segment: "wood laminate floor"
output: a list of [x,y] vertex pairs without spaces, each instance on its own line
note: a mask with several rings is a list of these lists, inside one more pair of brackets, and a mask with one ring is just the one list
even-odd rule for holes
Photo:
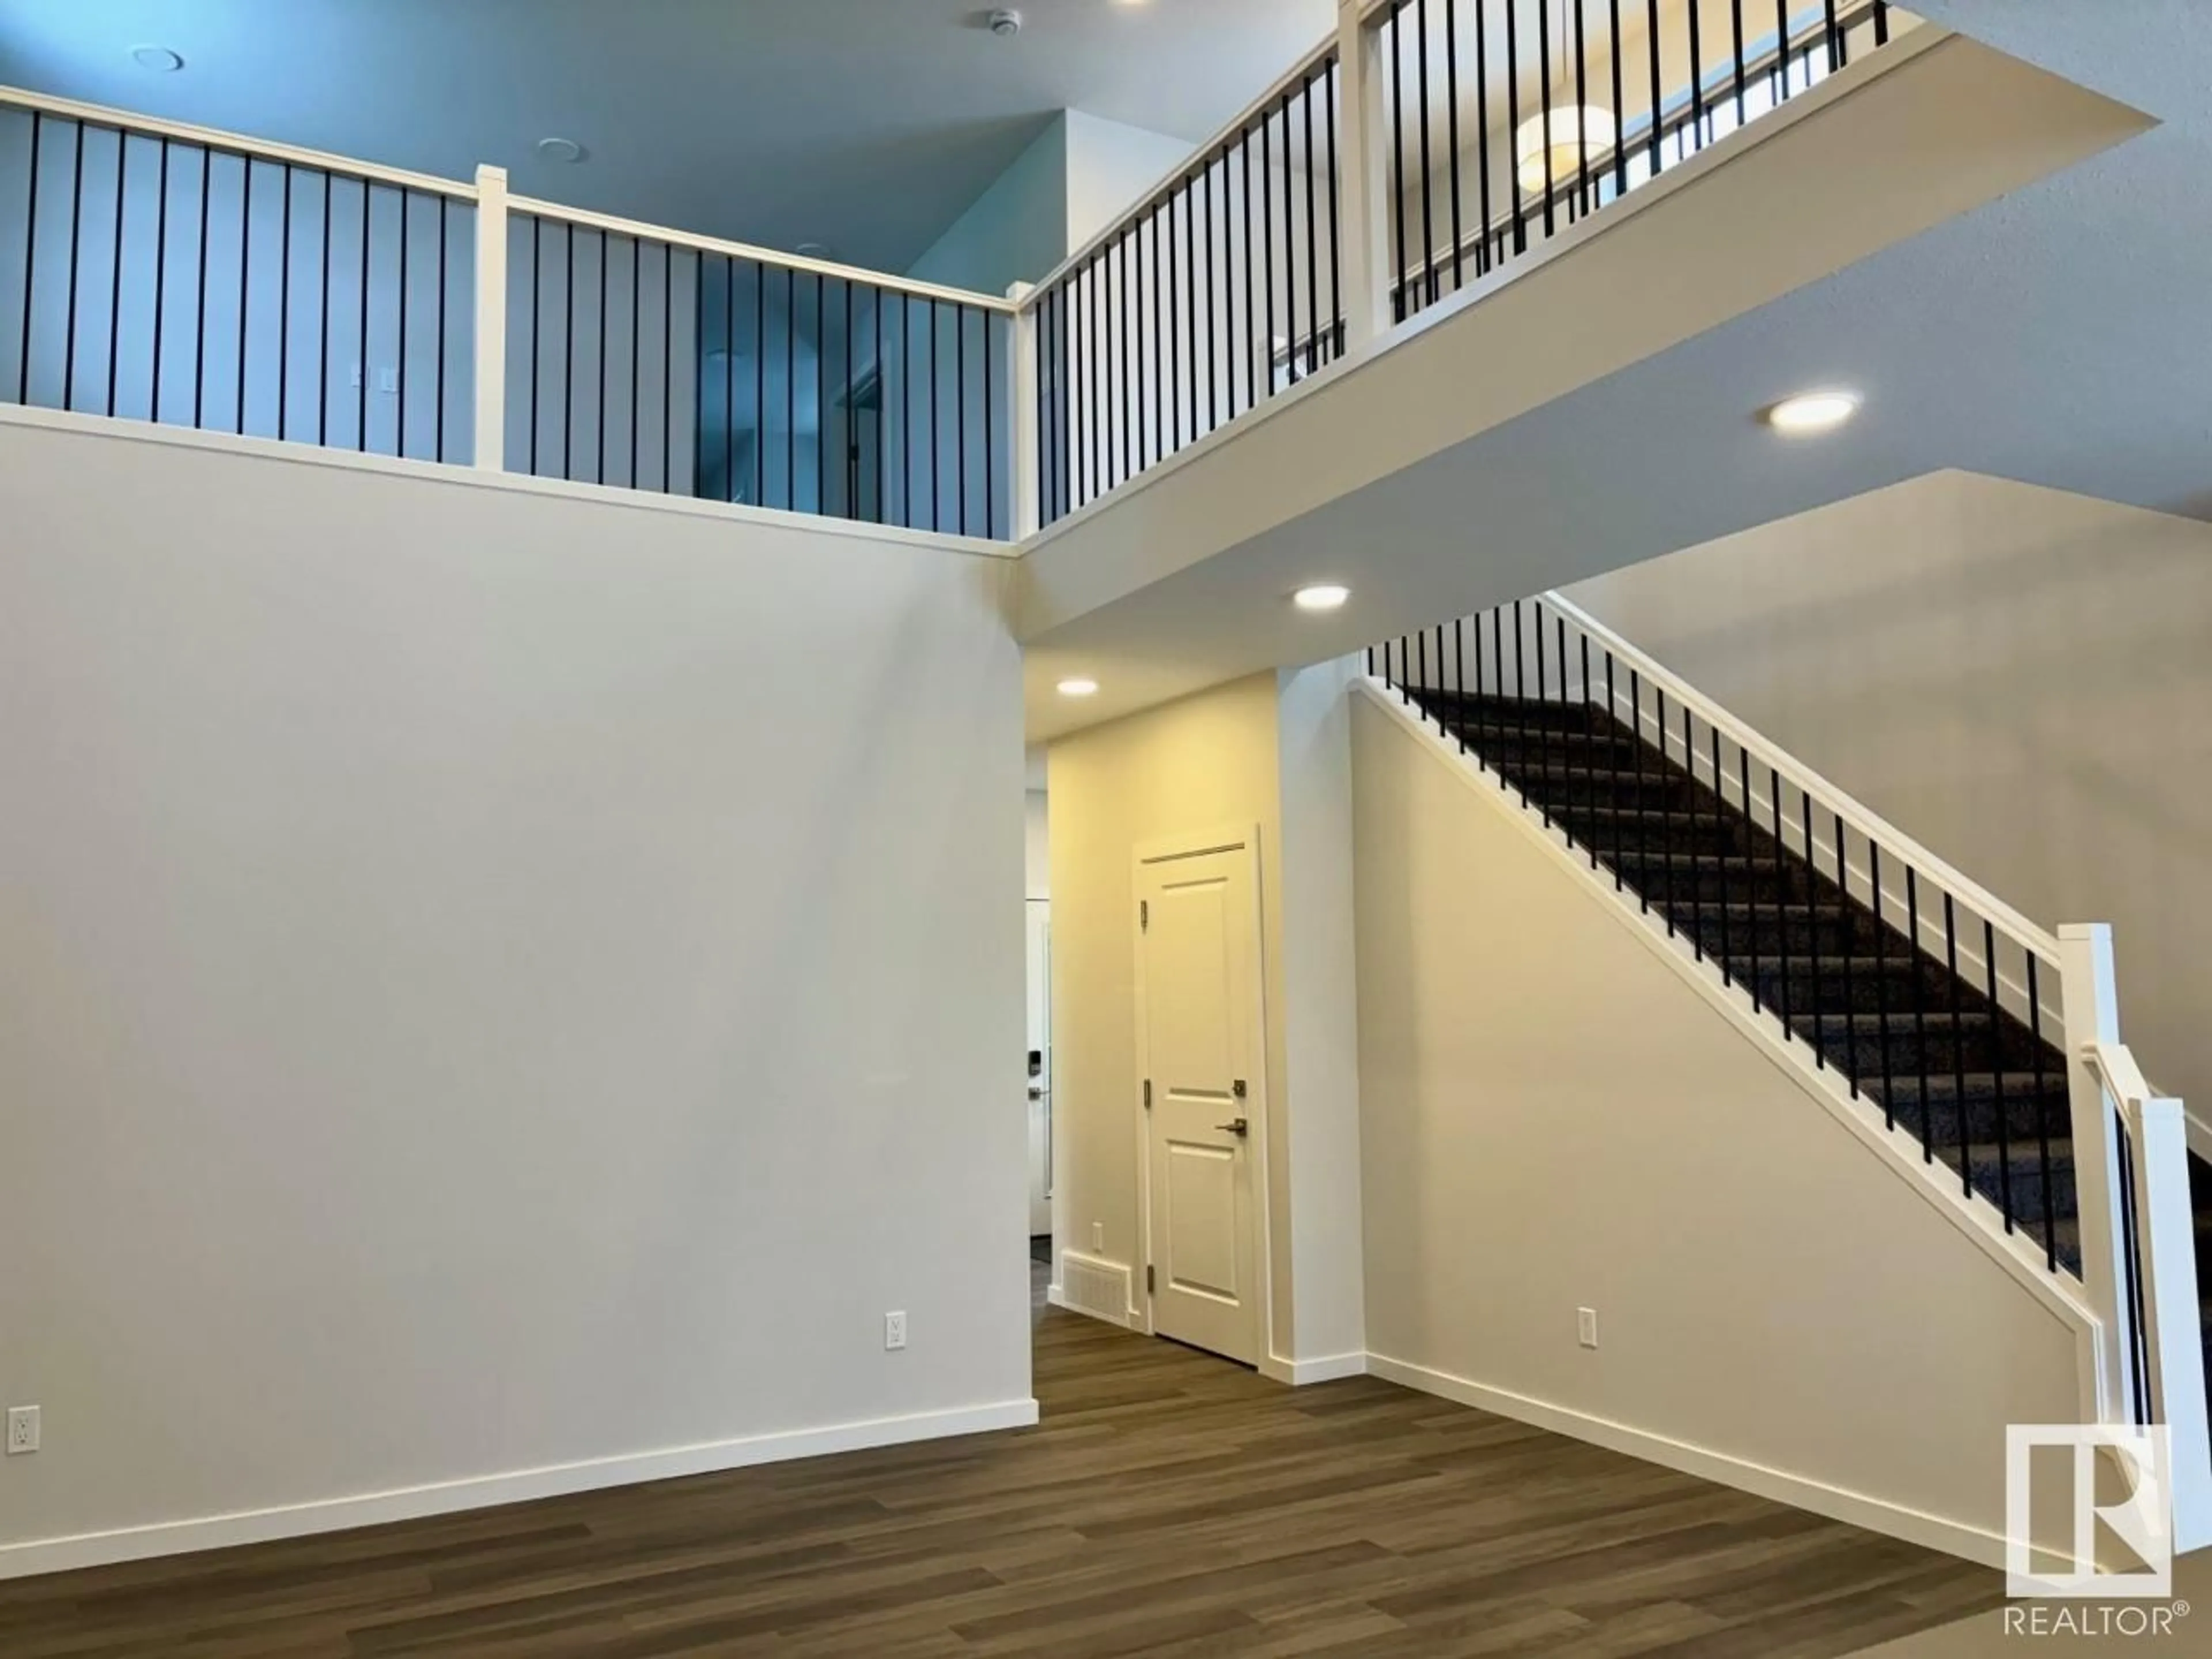
[[1998,1575],[1512,1422],[1362,1378],[1290,1391],[1220,1361],[1056,1310],[1040,1310],[1036,1331],[1037,1430],[792,1463],[224,1553],[0,1585],[0,1654],[9,1659],[658,1659],[659,1656],[1323,1656],[1339,1659],[1486,1654],[1836,1656],[1984,1609],[2001,1600]]

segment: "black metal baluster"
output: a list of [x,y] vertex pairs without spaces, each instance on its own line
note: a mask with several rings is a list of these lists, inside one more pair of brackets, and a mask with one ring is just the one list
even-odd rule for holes
[[[1649,839],[1644,795],[1644,757],[1642,733],[1641,689],[1640,672],[1632,666],[1632,758],[1634,769],[1634,782],[1631,791],[1636,820],[1640,873],[1638,892],[1640,913],[1649,913],[1653,884],[1655,854]],[[1509,23],[1512,13],[1509,7]]]
[[[1759,913],[1756,878],[1747,866],[1747,899],[1750,915],[1750,973],[1746,976],[1755,1014],[1762,1011],[1763,996],[1758,976],[1761,954],[1758,947],[1757,926]],[[1739,743],[1739,784],[1743,812],[1747,824],[1755,830],[1756,819],[1747,749]],[[1747,837],[1747,860],[1756,858],[1755,842]],[[1777,884],[1784,880],[1778,860]],[[1778,942],[1786,948],[1786,938]]]
[[[446,325],[448,273],[448,224],[451,199],[442,194],[438,197],[438,297],[435,315],[436,338],[435,370],[436,409],[434,441],[438,461],[445,460],[447,329]],[[633,400],[635,397],[635,379],[633,375]]]
[[[725,429],[724,458],[726,501],[735,503],[737,497],[735,471],[736,439],[735,404],[736,327],[737,324],[736,286],[738,268],[736,258],[724,254],[720,261],[724,266],[725,388]],[[601,421],[604,428],[604,398],[602,394]],[[604,383],[604,354],[602,350],[601,374]],[[602,283],[602,303],[604,317],[604,277]],[[704,348],[702,342],[701,353],[703,363]]]
[[1688,47],[1690,68],[1691,131],[1696,137],[1696,148],[1702,149],[1706,143],[1705,114],[1703,91],[1701,27],[1698,11],[1698,0],[1687,0]]
[[[1961,975],[1959,972],[1954,896],[1946,890],[1943,904],[1947,976],[1950,993],[1954,1090],[1958,1103],[1957,1123],[1960,1170],[1964,1194],[1972,1196],[1967,1120],[1965,1107],[1965,1053]],[[1991,1025],[1993,1046],[1998,1035],[1993,1017]]]
[[[787,511],[799,511],[796,493],[796,331],[798,271],[795,267],[787,267],[786,302],[782,321],[787,344],[786,399],[787,404],[787,441],[786,444]],[[933,469],[934,463],[934,445],[933,431],[932,455]],[[933,376],[931,392],[934,396]]]
[[[1215,226],[1212,201],[1212,165],[1210,160],[1201,167],[1197,191],[1193,193],[1193,211],[1200,215],[1203,223],[1202,252],[1204,264],[1200,289],[1205,295],[1206,334],[1204,352],[1206,422],[1206,430],[1210,433],[1219,425],[1218,402],[1215,371],[1218,344],[1217,320],[1212,312],[1215,263]],[[1285,120],[1285,149],[1287,153],[1289,133]],[[1288,217],[1286,182],[1286,222]]]
[[122,280],[125,202],[126,198],[128,136],[118,129],[116,208],[112,248],[111,319],[106,412],[111,418],[115,416],[119,362]]
[[[1912,969],[1913,996],[1916,1041],[1918,1051],[1918,1079],[1923,1121],[1923,1163],[1933,1163],[1936,1134],[1927,1053],[1927,1042],[1924,976],[1920,961],[1917,872],[1908,862],[1905,871],[1909,936],[1911,942],[1907,958]],[[1959,1101],[1956,1108],[1963,1112],[1964,1101]]]
[[1661,18],[1660,0],[1647,0],[1647,33],[1650,107],[1649,131],[1649,179],[1656,179],[1662,168],[1662,133],[1663,105],[1661,52]]
[[1420,192],[1423,236],[1421,267],[1421,308],[1433,303],[1436,298],[1434,260],[1433,191],[1434,172],[1431,155],[1429,45],[1430,32],[1427,19],[1427,0],[1416,0],[1417,70],[1419,83]]
[[[1504,79],[1507,101],[1507,122],[1504,130],[1515,149],[1508,151],[1509,178],[1505,190],[1510,202],[1514,252],[1516,256],[1526,252],[1527,243],[1524,197],[1518,174],[1517,141],[1521,125],[1519,102],[1520,64],[1518,55],[1518,4],[1505,5],[1506,64]],[[1487,160],[1485,156],[1485,183],[1488,179]]]
[[[1587,632],[1578,629],[1578,636],[1583,702],[1586,709],[1595,686],[1590,672],[1589,638]],[[1589,843],[1591,867],[1594,873],[1599,869],[1599,836],[1594,824]],[[1596,745],[1599,728],[1593,725],[1590,731],[1590,775],[1594,785],[1596,774]],[[1594,787],[1592,806],[1595,805]]]
[[814,395],[817,430],[817,494],[813,509],[816,515],[827,515],[828,451],[827,393],[826,280],[823,272],[816,271],[814,283],[817,353]]
[[372,189],[368,180],[362,180],[362,198],[359,348],[359,386],[357,391],[357,438],[359,449],[365,453],[368,448],[367,410],[370,374],[369,344],[369,314]]
[[[1607,44],[1611,63],[1612,108],[1616,120],[1613,144],[1614,188],[1616,198],[1626,193],[1628,187],[1626,166],[1628,151],[1626,137],[1626,115],[1620,0],[1609,0],[1610,29]],[[1657,112],[1656,106],[1653,113],[1656,121]]]
[[1606,685],[1605,719],[1595,733],[1609,751],[1605,768],[1613,815],[1613,867],[1616,892],[1623,890],[1626,842],[1621,793],[1620,766],[1615,734],[1618,728],[1617,696],[1614,656],[1609,648],[1606,651]]
[[25,226],[24,306],[19,372],[18,404],[27,406],[30,403],[30,377],[33,331],[39,191],[43,126],[43,112],[36,109],[32,110]]
[[[1847,834],[1839,810],[1832,813],[1837,883],[1842,892],[1846,919],[1849,921],[1851,898],[1847,856]],[[1853,939],[1843,956],[1845,1011],[1852,1018],[1850,1029],[1855,1032],[1856,964],[1856,923],[1852,921]],[[1852,1060],[1847,1075],[1854,1098],[1859,1094],[1859,1072],[1855,1042],[1848,1050]]]
[[248,376],[251,210],[253,164],[251,157],[241,156],[242,193],[240,232],[240,295],[239,299],[237,386],[235,420],[237,435],[243,435],[246,428]]
[[396,455],[404,459],[407,406],[405,374],[407,361],[410,260],[409,242],[410,205],[409,191],[403,185],[398,198],[399,240],[399,259],[398,287],[398,343],[395,356],[395,385]]
[[1316,175],[1316,154],[1313,125],[1314,105],[1310,73],[1303,80],[1302,101],[1304,122],[1307,216],[1305,228],[1308,284],[1308,359],[1304,371],[1309,374],[1322,366],[1319,301],[1318,229]]
[[[1395,243],[1389,266],[1393,321],[1402,321],[1409,313],[1404,294],[1405,275],[1408,263],[1405,191],[1405,140],[1406,104],[1403,92],[1402,34],[1404,0],[1401,0],[1388,20],[1390,40],[1390,115],[1393,143]],[[1272,353],[1272,325],[1268,336],[1269,349]]]
[[[941,532],[942,483],[942,464],[940,415],[942,392],[939,371],[939,301],[933,296],[927,301],[929,338],[929,441],[932,519],[932,532]],[[1095,377],[1093,380],[1092,423],[1095,451],[1097,437]],[[1095,297],[1091,308],[1095,343],[1097,319]]]
[[[1455,294],[1463,287],[1463,230],[1462,194],[1456,16],[1459,0],[1444,0],[1447,132],[1452,245],[1452,272]],[[1477,20],[1477,34],[1480,34],[1480,21]]]
[[1877,1010],[1886,1127],[1893,1127],[1895,1117],[1893,1071],[1887,1008],[1888,991],[1887,931],[1883,892],[1881,879],[1878,844],[1869,836],[1869,843],[1870,898],[1875,909],[1875,973]]
[[1993,1036],[1991,1072],[2000,1169],[2000,1183],[2006,1229],[2008,1233],[2014,1228],[2014,1208],[2012,1191],[2008,1127],[2005,1105],[2002,1031],[2002,1016],[1994,925],[1984,920],[1984,960],[1986,983]]
[[[2042,1194],[2042,1209],[2047,1267],[2054,1273],[2058,1270],[2056,1205],[2052,1165],[2051,1137],[2048,1099],[2043,1086],[2043,1042],[2041,1038],[2038,957],[2032,949],[2026,951],[2026,985],[2031,1040],[2031,1066],[2036,1109]],[[1996,1067],[2001,1077],[2003,1057],[1996,1056]]]
[[[1693,712],[1686,702],[1682,709],[1684,740],[1684,768],[1689,781],[1690,845],[1696,849],[1698,817],[1696,783]],[[1702,904],[1702,893],[1693,881],[1683,930],[1692,942],[1694,961],[1704,961],[1703,931],[1695,920]],[[1717,811],[1712,823],[1717,843],[1726,831]],[[1717,860],[1723,871],[1728,860],[1723,851]]]
[[[1812,936],[1817,942],[1820,895],[1811,793],[1801,787],[1800,793],[1803,858],[1807,866],[1807,921]],[[1811,958],[1811,1007],[1815,1036],[1808,1039],[1814,1052],[1816,1070],[1826,1068],[1824,1047],[1818,1039],[1819,1023],[1823,1009],[1823,979],[1817,947]],[[1846,930],[1844,949],[1849,951],[1850,922],[1847,910],[1844,920]],[[1850,1029],[1847,1013],[1845,1029],[1847,1041]]]
[[1197,218],[1195,179],[1185,180],[1182,190],[1185,224],[1185,295],[1187,307],[1188,358],[1188,398],[1190,441],[1194,442],[1204,434],[1200,423],[1200,319],[1199,307],[1199,228]]
[[[1543,228],[1547,240],[1555,234],[1555,194],[1551,157],[1554,138],[1550,50],[1549,6],[1538,0],[1538,78],[1540,94],[1542,149],[1539,154],[1543,171]],[[1662,726],[1662,757],[1663,761],[1665,726]],[[1670,908],[1673,894],[1669,894]]]
[[1587,89],[1587,41],[1584,0],[1574,0],[1575,87],[1577,106],[1575,113],[1577,165],[1576,218],[1586,216],[1590,210],[1589,136],[1585,112],[1589,106]]
[[[161,138],[157,190],[156,253],[153,298],[152,355],[150,366],[149,418],[158,423],[161,419],[161,386],[167,287],[167,225],[169,191],[169,164],[171,141],[165,136]],[[32,228],[27,224],[27,243]],[[29,296],[27,285],[26,305],[27,309]]]
[[1000,390],[994,366],[994,334],[995,325],[988,313],[983,314],[983,368],[984,378],[983,415],[985,517],[985,536],[995,537],[996,474],[995,470],[995,407]]
[[[1725,985],[1735,980],[1732,915],[1734,884],[1730,872],[1731,860],[1723,850],[1718,870],[1718,900],[1721,915],[1721,947],[1718,957]],[[1722,734],[1717,726],[1709,725],[1711,741],[1711,768],[1715,799],[1715,820],[1723,840],[1732,839],[1732,830],[1727,826]],[[1749,907],[1751,925],[1754,932],[1758,922],[1754,886],[1752,890],[1755,898]]]
[[204,146],[201,149],[201,169],[196,305],[197,331],[195,335],[193,426],[196,430],[204,427],[207,329],[207,280],[210,239],[212,152]]
[[[327,447],[330,406],[330,363],[331,302],[333,198],[331,174],[323,173],[320,276],[321,286],[318,381],[318,444]],[[533,262],[532,282],[536,281],[536,267]],[[532,313],[534,325],[535,295],[533,291]],[[533,444],[534,441],[534,404],[533,400]]]
[[1323,76],[1327,104],[1324,125],[1328,143],[1328,195],[1329,211],[1329,267],[1332,277],[1331,296],[1330,361],[1334,361],[1344,353],[1343,272],[1338,178],[1339,171],[1336,80],[1341,67],[1333,64],[1329,73]]
[[1824,13],[1825,29],[1824,33],[1829,73],[1832,74],[1843,66],[1841,34],[1838,27],[1836,0],[1825,0]]
[[73,179],[71,199],[68,294],[67,297],[63,410],[73,410],[77,329],[80,243],[83,187],[84,125],[80,120],[73,123]]
[[289,272],[292,237],[293,167],[288,162],[283,167],[283,198],[281,216],[281,243],[279,269],[279,331],[278,416],[276,436],[281,441],[289,437],[289,349],[291,324]]
[[539,476],[539,393],[543,296],[542,249],[544,220],[532,215],[532,226],[530,412],[529,471],[532,477]]
[[[672,271],[675,252],[672,244],[662,244],[663,261],[663,394],[662,493],[672,493],[672,384],[673,372]],[[762,424],[765,426],[765,406],[757,413]]]
[[[1778,927],[1778,1007],[1786,1045],[1791,1037],[1790,1018],[1793,1004],[1790,991],[1788,945],[1786,931],[1787,878],[1786,846],[1783,833],[1782,810],[1783,786],[1777,769],[1770,763],[1770,818],[1776,847],[1777,877],[1776,917]],[[1817,936],[1811,942],[1809,955],[1817,956]]]
[[[1491,31],[1482,21],[1482,7],[1475,7],[1475,209],[1480,216],[1475,222],[1475,276],[1481,276],[1491,266],[1491,226],[1496,226],[1491,210]],[[1455,8],[1461,0],[1450,0]]]
[[1734,61],[1733,77],[1737,122],[1740,127],[1746,120],[1745,104],[1747,84],[1746,81],[1745,44],[1742,0],[1730,0],[1732,38]]
[[[641,377],[641,340],[642,273],[641,240],[635,236],[630,239],[633,257],[630,295],[632,331],[628,435],[629,452],[629,486],[634,489],[639,488],[641,453],[640,433],[640,383]],[[441,412],[442,423],[443,328],[441,314]],[[441,217],[441,271],[443,258],[443,222]],[[442,295],[445,283],[441,275],[441,289]]]
[[968,406],[966,400],[966,364],[965,324],[970,307],[957,304],[953,307],[956,330],[955,349],[956,433],[955,455],[957,485],[956,501],[960,535],[969,534],[969,485],[967,449]]
[[1265,322],[1261,344],[1264,374],[1264,397],[1272,397],[1276,390],[1274,366],[1275,307],[1273,232],[1272,140],[1270,120],[1263,114],[1261,128],[1261,166],[1262,258],[1262,289]]

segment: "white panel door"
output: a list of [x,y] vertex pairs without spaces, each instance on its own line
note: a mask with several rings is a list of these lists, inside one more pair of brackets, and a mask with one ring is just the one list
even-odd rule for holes
[[1028,1077],[1030,1231],[1033,1237],[1051,1234],[1052,1148],[1051,1091],[1049,904],[1044,900],[1031,899],[1026,903],[1027,922],[1028,998],[1027,1042],[1031,1067]]
[[1148,1264],[1152,1270],[1154,1331],[1249,1364],[1256,1363],[1261,1340],[1257,1186],[1261,1023],[1258,913],[1250,848],[1238,846],[1141,864],[1139,867],[1140,1068],[1151,1091],[1146,1125]]

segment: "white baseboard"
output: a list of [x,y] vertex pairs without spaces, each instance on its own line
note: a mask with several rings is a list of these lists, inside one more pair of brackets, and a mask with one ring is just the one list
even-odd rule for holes
[[982,1406],[866,1420],[478,1477],[410,1488],[72,1536],[0,1545],[0,1580],[279,1540],[757,1465],[944,1437],[1034,1425],[1039,1414],[1034,1398]]
[[2006,1540],[1999,1534],[1553,1404],[1371,1352],[1366,1357],[1367,1372],[1403,1386],[1613,1449],[1639,1459],[1988,1566],[2003,1567]]
[[1060,1285],[1053,1283],[1047,1287],[1048,1304],[1122,1328],[1142,1332],[1144,1328],[1141,1317],[1133,1309],[1120,1316],[1073,1302],[1066,1298]]
[[1257,1367],[1263,1376],[1296,1388],[1367,1374],[1369,1355],[1357,1351],[1299,1360],[1291,1360],[1270,1354]]

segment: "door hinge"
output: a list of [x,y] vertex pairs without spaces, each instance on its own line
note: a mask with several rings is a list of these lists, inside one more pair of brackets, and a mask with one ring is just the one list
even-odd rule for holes
[[1146,1267],[1146,1289],[1148,1296],[1156,1293],[1156,1271],[1153,1266],[1148,1264]]
[[1140,901],[1140,931],[1148,931],[1149,924],[1149,901]]
[[1152,1109],[1152,1086],[1151,1079],[1147,1079],[1143,1080],[1142,1091],[1143,1106],[1147,1111]]

